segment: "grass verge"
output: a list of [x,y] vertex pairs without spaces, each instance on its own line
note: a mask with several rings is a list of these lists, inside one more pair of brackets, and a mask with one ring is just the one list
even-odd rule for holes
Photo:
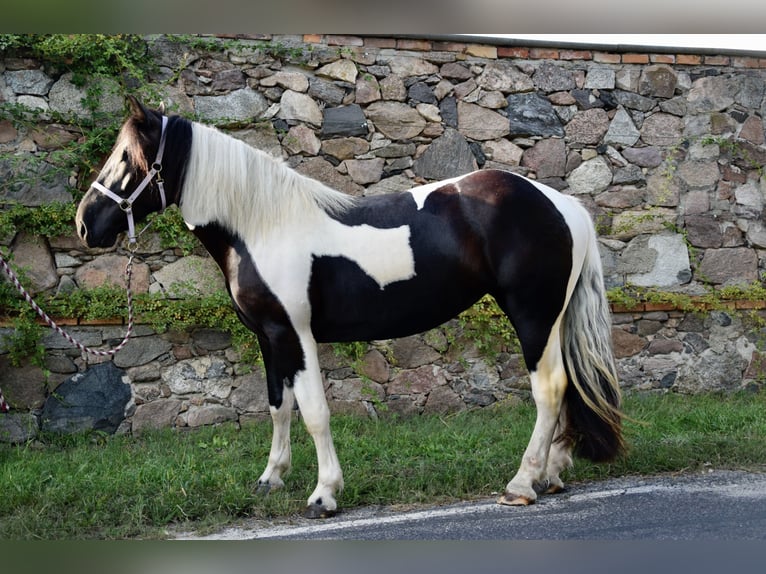
[[[293,426],[293,469],[286,481],[286,488],[264,497],[255,495],[255,484],[269,453],[271,426],[268,421],[240,430],[230,427],[205,428],[189,432],[159,431],[137,437],[96,435],[48,439],[22,446],[0,445],[0,539],[163,538],[166,527],[213,528],[241,518],[267,518],[300,513],[315,483],[316,465],[313,444],[299,420]],[[348,416],[333,417],[332,428],[347,484],[338,501],[343,508],[373,504],[407,504],[450,501],[485,496],[502,489],[515,471],[534,422],[534,407],[529,403],[465,412],[444,417],[426,416],[413,419],[372,421]],[[624,410],[643,424],[626,423],[629,455],[613,463],[597,465],[579,459],[564,479],[573,482],[636,474],[651,474],[696,470],[704,467],[766,470],[766,391],[755,394],[684,396],[672,394],[627,396]]]

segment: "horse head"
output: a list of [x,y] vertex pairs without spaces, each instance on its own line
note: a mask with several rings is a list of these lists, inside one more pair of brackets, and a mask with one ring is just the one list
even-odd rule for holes
[[[76,219],[77,233],[88,247],[108,247],[114,245],[120,232],[128,230],[131,243],[135,242],[134,221],[140,221],[152,212],[161,211],[167,204],[165,193],[165,180],[173,170],[164,169],[163,161],[169,121],[162,110],[150,110],[132,96],[128,98],[130,116],[123,125],[114,147],[98,176],[79,204]],[[175,180],[168,190],[177,189],[180,178],[179,173],[172,173]]]

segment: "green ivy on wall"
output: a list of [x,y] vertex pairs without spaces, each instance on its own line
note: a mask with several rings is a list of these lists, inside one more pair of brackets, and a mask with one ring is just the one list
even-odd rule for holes
[[102,34],[0,34],[0,55],[39,58],[49,64],[74,73],[76,83],[83,86],[89,76],[100,75],[142,82],[146,80],[148,71],[154,65],[146,42],[141,36],[133,34],[106,35]]

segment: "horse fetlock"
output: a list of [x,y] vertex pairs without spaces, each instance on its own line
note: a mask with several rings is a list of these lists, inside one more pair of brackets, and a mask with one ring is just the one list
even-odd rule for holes
[[338,466],[335,468],[324,470],[319,473],[317,485],[313,494],[321,495],[321,493],[328,493],[332,496],[344,489],[344,483],[343,474],[341,468]]
[[550,451],[547,463],[547,469],[546,469],[548,476],[556,476],[562,471],[573,466],[573,460],[571,456],[571,447],[563,447],[554,441]]
[[550,484],[550,481],[547,477],[546,479],[533,482],[532,487],[535,492],[539,494],[546,492]]

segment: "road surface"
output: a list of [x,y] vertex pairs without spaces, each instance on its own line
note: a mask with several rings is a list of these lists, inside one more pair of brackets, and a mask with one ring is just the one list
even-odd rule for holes
[[554,496],[541,496],[536,504],[525,508],[499,506],[491,498],[436,507],[422,507],[406,511],[382,507],[353,509],[326,520],[310,520],[296,517],[275,522],[258,521],[244,524],[204,536],[187,533],[176,535],[178,539],[236,540],[270,539],[275,540],[597,540],[722,540],[741,541],[766,540],[766,474],[728,471],[709,471],[701,473],[673,476],[620,478],[599,482],[571,485],[567,491]]

